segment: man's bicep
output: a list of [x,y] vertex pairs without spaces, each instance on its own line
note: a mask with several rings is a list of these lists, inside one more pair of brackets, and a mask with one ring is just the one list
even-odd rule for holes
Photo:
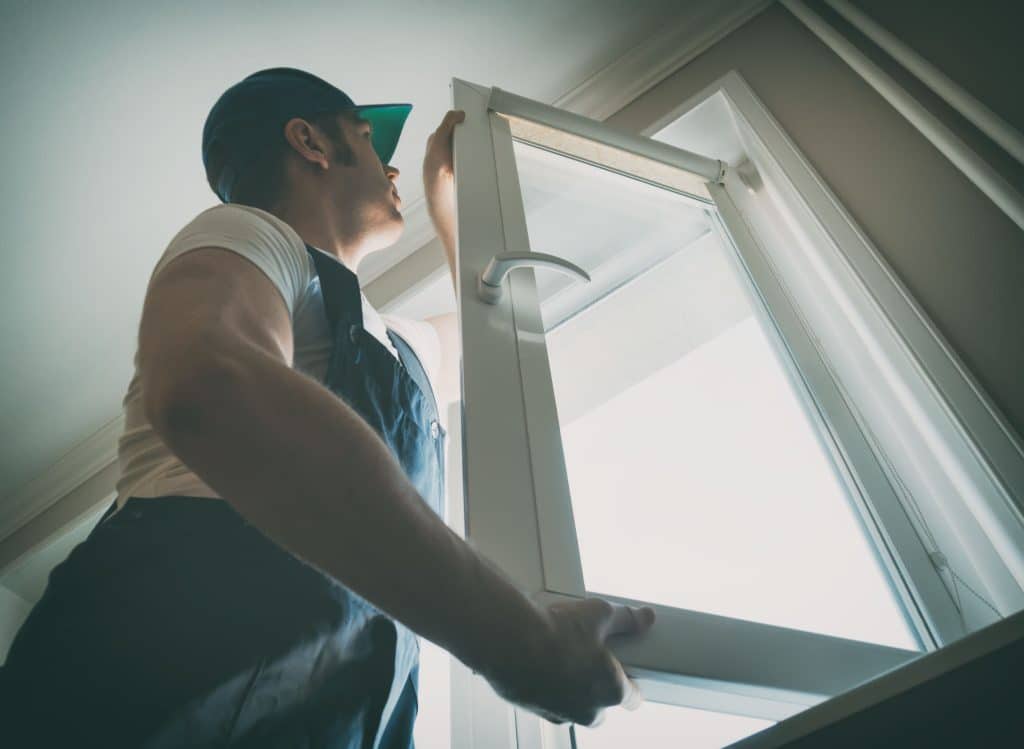
[[170,261],[153,279],[144,302],[139,338],[139,358],[144,389],[190,376],[190,368],[202,366],[219,356],[230,356],[234,347],[255,347],[291,365],[293,356],[293,343],[291,319],[287,305],[276,285],[253,263],[233,251],[212,247],[192,250]]

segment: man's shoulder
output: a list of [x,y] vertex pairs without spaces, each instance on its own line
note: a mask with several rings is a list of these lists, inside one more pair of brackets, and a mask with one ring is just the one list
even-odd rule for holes
[[194,250],[206,248],[218,248],[228,250],[244,257],[259,267],[281,291],[291,312],[304,294],[314,271],[304,243],[292,227],[275,215],[254,207],[230,203],[217,205],[200,212],[174,236],[155,265],[151,280],[168,264],[178,257]]
[[252,206],[232,203],[214,205],[200,212],[180,231],[176,237],[207,231],[225,232],[229,237],[238,234],[243,237],[255,234],[274,233],[292,247],[305,250],[305,243],[293,228],[286,222],[274,214]]
[[253,252],[289,257],[300,266],[311,265],[305,243],[294,229],[286,222],[273,214],[255,207],[239,204],[229,203],[216,205],[200,212],[175,234],[164,251],[163,257],[177,255],[184,247],[195,247],[202,244],[245,252],[247,248]]

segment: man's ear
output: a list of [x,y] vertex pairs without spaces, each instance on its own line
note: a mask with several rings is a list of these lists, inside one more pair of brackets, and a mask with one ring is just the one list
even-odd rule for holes
[[312,164],[319,164],[326,171],[329,165],[329,161],[327,153],[327,146],[321,133],[307,121],[301,118],[293,118],[285,124],[283,133],[286,141],[296,154]]

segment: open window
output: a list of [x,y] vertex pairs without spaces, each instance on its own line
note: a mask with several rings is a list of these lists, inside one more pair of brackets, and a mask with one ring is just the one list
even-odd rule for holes
[[[1024,459],[1012,433],[869,243],[742,80],[734,73],[669,116],[652,138],[638,136],[510,93],[454,79],[453,106],[467,113],[454,138],[458,220],[458,307],[463,340],[462,467],[467,538],[528,593],[540,599],[594,595],[655,608],[659,618],[646,637],[617,646],[616,653],[656,707],[643,719],[706,725],[718,747],[817,704],[1024,607],[1024,524],[1012,498],[1024,495]],[[488,702],[478,681],[465,698],[488,718],[490,746],[568,746],[568,732]],[[601,732],[578,731],[574,739],[580,747],[603,747]],[[709,132],[717,133],[718,157],[693,153]]]

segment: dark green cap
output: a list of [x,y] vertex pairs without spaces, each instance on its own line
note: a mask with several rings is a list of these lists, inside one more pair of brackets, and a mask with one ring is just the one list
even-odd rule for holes
[[[274,138],[280,137],[284,124],[293,117],[310,118],[323,112],[354,110],[373,125],[372,144],[382,163],[387,165],[395,150],[403,127],[412,107],[409,103],[357,105],[344,92],[313,74],[293,68],[271,68],[254,73],[225,91],[211,109],[203,128],[202,155],[209,185],[224,203],[230,202],[232,191],[240,175],[259,158],[262,152]],[[217,175],[210,173],[209,158],[213,144],[220,144],[227,156]]]

